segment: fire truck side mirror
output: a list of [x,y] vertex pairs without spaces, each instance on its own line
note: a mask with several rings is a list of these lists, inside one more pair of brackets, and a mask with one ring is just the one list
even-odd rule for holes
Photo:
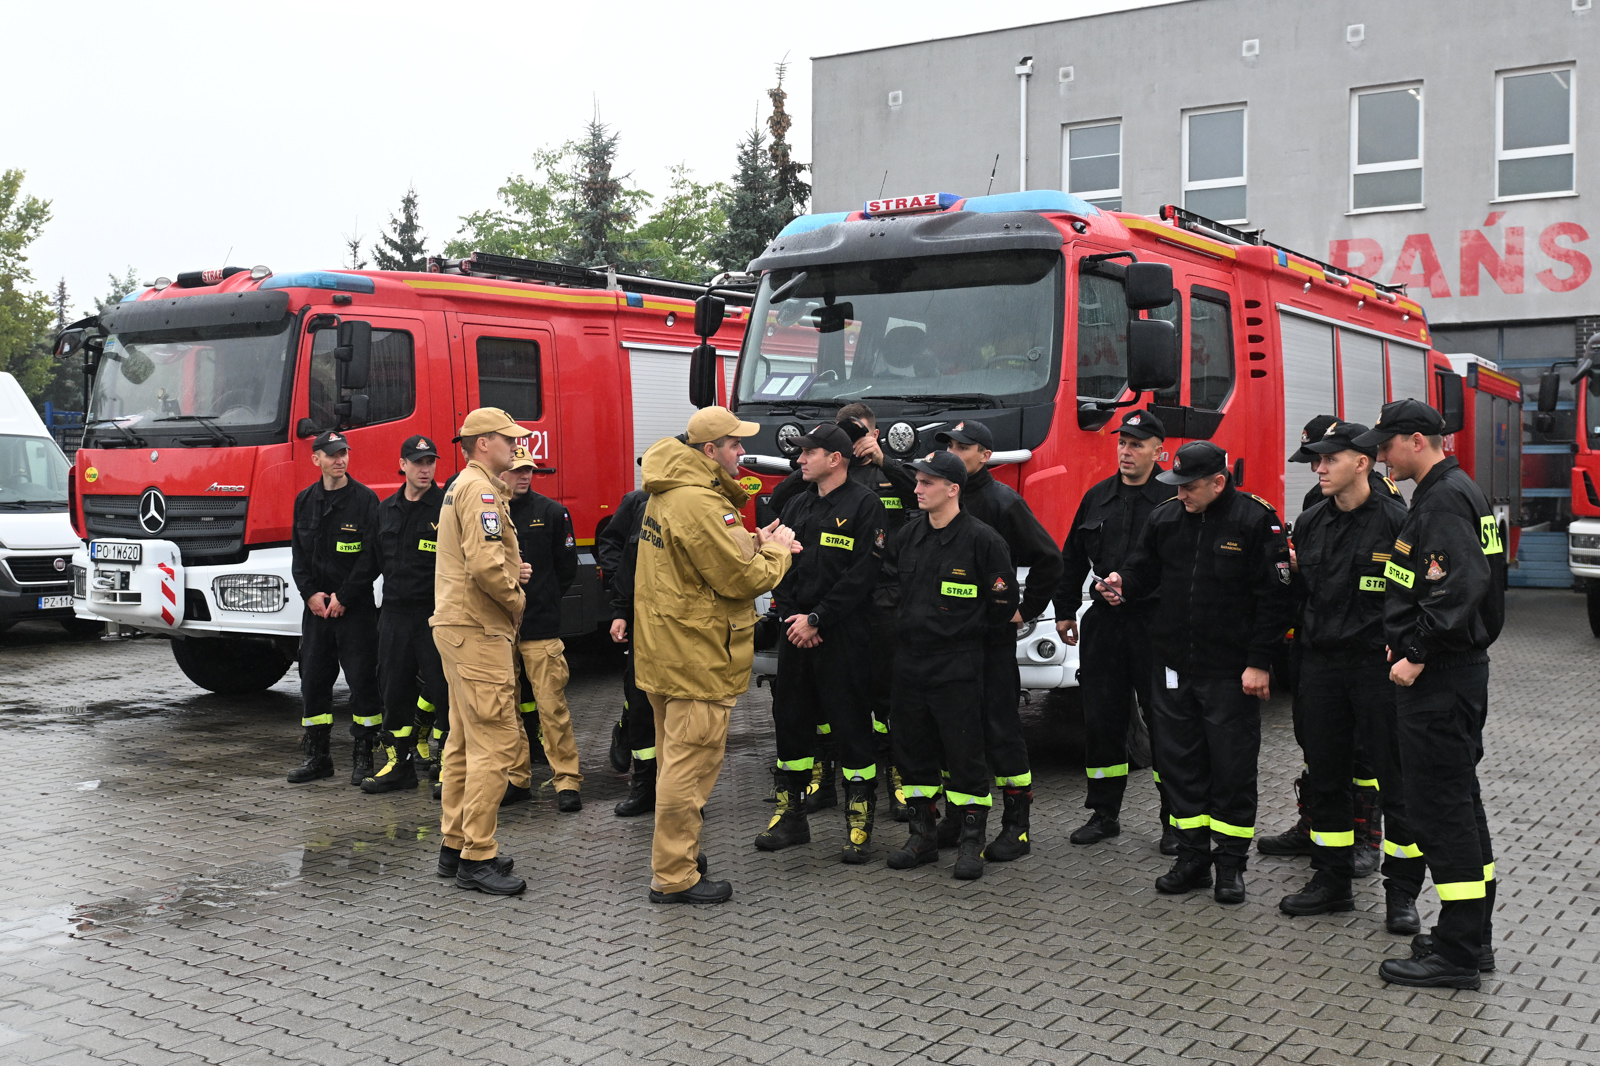
[[697,409],[715,405],[717,401],[716,390],[716,376],[718,368],[718,358],[714,347],[708,344],[701,344],[693,350],[690,357],[689,380],[689,400]]
[[724,299],[707,293],[696,298],[694,323],[696,334],[704,340],[715,334],[720,328],[725,317],[726,303]]
[[1157,391],[1171,388],[1178,383],[1181,363],[1178,348],[1176,325],[1171,321],[1152,319],[1130,319],[1128,323],[1127,355],[1128,359],[1128,385],[1134,392]]
[[1127,307],[1133,311],[1154,309],[1169,306],[1176,297],[1173,281],[1173,272],[1170,264],[1150,262],[1133,262],[1126,267],[1125,286],[1125,298]]
[[1436,375],[1439,383],[1440,406],[1439,410],[1444,420],[1443,435],[1449,435],[1460,431],[1464,425],[1464,378],[1453,372],[1441,372]]
[[1560,374],[1556,371],[1552,370],[1540,375],[1538,388],[1537,407],[1538,412],[1555,412],[1559,398],[1560,384]]
[[69,357],[77,353],[83,348],[87,333],[83,328],[70,328],[61,332],[56,341],[54,352],[55,357],[59,359]]
[[339,382],[340,388],[359,391],[367,388],[369,373],[372,329],[370,322],[358,320],[340,322],[338,329],[338,345],[335,350],[335,357],[340,370]]

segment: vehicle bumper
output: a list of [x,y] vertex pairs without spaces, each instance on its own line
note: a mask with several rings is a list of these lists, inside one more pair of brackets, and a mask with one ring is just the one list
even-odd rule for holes
[[[45,607],[40,604],[71,596],[70,570],[62,574],[59,581],[45,582],[23,581],[17,579],[8,565],[0,565],[0,622],[9,623],[37,619],[69,619],[74,616],[71,605]],[[70,546],[53,551],[0,550],[0,562],[12,559],[51,559],[72,553]]]
[[[73,554],[73,607],[77,617],[119,624],[123,628],[174,637],[245,635],[298,637],[303,608],[291,575],[291,551],[287,546],[252,550],[242,563],[184,566],[177,545],[169,541],[96,538],[102,544],[138,544],[142,549],[139,563],[91,560],[87,544]],[[271,611],[224,610],[218,599],[217,579],[232,575],[266,575],[282,582],[281,607]]]
[[1600,548],[1572,548],[1572,538],[1576,536],[1587,536],[1600,537],[1600,520],[1586,519],[1578,519],[1571,522],[1569,529],[1569,566],[1575,577],[1592,581],[1600,579]]

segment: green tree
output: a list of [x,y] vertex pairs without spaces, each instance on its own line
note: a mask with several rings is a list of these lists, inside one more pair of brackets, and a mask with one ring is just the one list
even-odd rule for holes
[[787,63],[780,62],[777,66],[777,85],[767,92],[773,108],[767,124],[772,139],[769,152],[775,189],[774,202],[784,226],[796,216],[805,212],[811,193],[811,187],[801,176],[809,169],[808,165],[794,162],[791,147],[786,139],[793,122],[786,110],[787,93],[783,86]]
[[391,214],[389,231],[383,232],[372,250],[377,268],[381,270],[408,271],[420,271],[426,269],[426,252],[418,214],[418,196],[413,184],[402,198],[399,218]]
[[[52,379],[42,394],[37,398],[40,402],[49,401],[61,410],[87,410],[84,389],[82,355],[78,354],[60,360],[52,359]],[[115,274],[107,274],[108,290],[106,295],[95,299],[95,314],[102,314],[122,301],[125,296],[143,287],[139,281],[137,270],[130,265],[121,278]],[[64,292],[64,283],[58,287],[58,303],[56,311],[59,322],[60,314],[59,298]],[[73,319],[70,313],[66,315],[69,326]]]
[[495,193],[501,206],[464,215],[456,238],[446,244],[445,255],[460,259],[478,250],[496,254],[548,261],[565,261],[564,254],[573,241],[572,214],[574,183],[568,161],[575,147],[570,143],[554,148],[540,148],[533,153],[533,176],[513,175]]
[[687,166],[680,164],[669,168],[670,180],[668,194],[657,209],[630,235],[638,244],[641,258],[652,265],[652,273],[665,278],[696,283],[705,281],[715,273],[714,244],[727,228],[727,219],[722,206],[730,191],[723,182],[704,184],[693,181]]
[[14,374],[29,397],[38,396],[48,385],[53,375],[46,338],[53,316],[51,299],[46,293],[27,291],[34,279],[27,265],[27,247],[36,240],[51,217],[50,202],[22,193],[24,171],[12,169],[0,173],[0,369]]
[[711,258],[722,270],[743,271],[751,260],[760,255],[790,217],[775,203],[777,190],[764,135],[759,127],[753,127],[740,142],[737,154],[737,167],[732,186],[724,197],[721,206],[726,219],[726,229],[711,242]]
[[570,221],[572,232],[564,260],[582,265],[636,268],[651,266],[641,256],[643,242],[630,234],[640,210],[650,203],[651,195],[640,189],[627,187],[632,174],[616,175],[614,170],[620,137],[596,116],[588,125],[584,137],[573,145],[573,192]]
[[109,288],[105,297],[96,299],[96,314],[101,314],[122,301],[127,295],[145,286],[138,280],[138,271],[130,264],[122,277],[108,273],[107,280]]

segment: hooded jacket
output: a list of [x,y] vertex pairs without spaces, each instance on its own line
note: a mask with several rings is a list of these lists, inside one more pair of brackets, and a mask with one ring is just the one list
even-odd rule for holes
[[676,699],[726,700],[748,689],[753,655],[754,597],[773,589],[790,568],[790,551],[775,544],[758,545],[756,537],[744,528],[739,512],[749,495],[706,454],[671,437],[653,444],[642,457],[643,489],[651,494],[640,528],[634,585],[634,651],[637,688],[645,692]]

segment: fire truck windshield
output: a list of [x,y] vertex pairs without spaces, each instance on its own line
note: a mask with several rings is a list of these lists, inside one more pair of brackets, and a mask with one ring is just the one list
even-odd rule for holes
[[[89,420],[111,420],[146,437],[154,430],[194,436],[218,433],[204,428],[203,421],[227,429],[271,429],[282,423],[289,354],[290,322],[286,320],[274,333],[242,333],[236,329],[203,330],[187,329],[174,334],[141,333],[109,337],[94,381]],[[110,443],[119,436],[109,428],[99,434]]]
[[1059,252],[1021,251],[900,259],[805,267],[805,278],[774,303],[771,295],[794,277],[796,270],[771,271],[763,280],[744,342],[737,388],[739,403],[843,402],[900,398],[937,403],[943,395],[966,402],[986,396],[998,403],[1018,404],[1053,399],[1058,371],[1058,329],[1063,293]]

